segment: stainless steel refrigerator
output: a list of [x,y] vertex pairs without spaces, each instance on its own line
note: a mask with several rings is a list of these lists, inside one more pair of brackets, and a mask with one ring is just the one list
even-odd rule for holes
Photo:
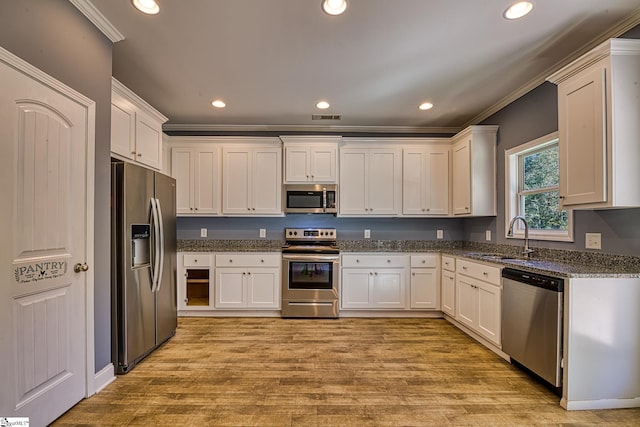
[[171,177],[129,163],[113,162],[111,195],[112,217],[112,357],[116,372],[120,374],[127,373],[142,359],[175,334],[177,325],[176,286],[176,211],[175,180]]

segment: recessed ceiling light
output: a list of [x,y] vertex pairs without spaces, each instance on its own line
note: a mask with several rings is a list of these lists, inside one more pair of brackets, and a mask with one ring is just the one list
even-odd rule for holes
[[346,0],[322,0],[322,8],[324,12],[330,15],[339,15],[343,13],[347,8],[347,4]]
[[518,19],[528,14],[533,8],[533,3],[529,1],[518,1],[505,10],[504,15],[503,13],[504,18],[511,20]]
[[432,108],[433,108],[434,105],[432,103],[428,102],[423,102],[425,103],[420,104],[418,108],[421,110],[428,110]]
[[217,99],[219,100],[216,100],[212,101],[211,105],[217,108],[222,108],[226,107],[226,103],[224,101]]
[[159,11],[159,7],[155,0],[132,0],[132,3],[137,9],[146,14],[157,14]]
[[331,106],[330,105],[327,101],[321,101],[317,103],[316,106],[319,109],[327,109]]

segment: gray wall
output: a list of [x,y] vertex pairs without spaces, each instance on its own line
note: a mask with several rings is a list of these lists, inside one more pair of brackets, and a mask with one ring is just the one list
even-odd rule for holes
[[99,371],[111,362],[110,291],[110,118],[112,43],[98,30],[67,0],[3,0],[0,6],[0,46],[6,49],[96,102],[95,195],[95,265],[91,266],[95,276],[95,371]]
[[184,217],[178,218],[178,239],[195,239],[200,238],[200,229],[205,227],[208,231],[208,239],[259,239],[259,229],[264,228],[266,232],[266,239],[284,239],[283,228],[319,227],[336,228],[340,240],[364,240],[364,230],[368,228],[371,232],[371,240],[436,240],[436,230],[441,229],[444,234],[444,239],[453,241],[462,240],[463,235],[462,220],[456,219],[364,218],[338,218],[332,215],[322,214],[314,215],[295,214],[276,218],[210,218]]

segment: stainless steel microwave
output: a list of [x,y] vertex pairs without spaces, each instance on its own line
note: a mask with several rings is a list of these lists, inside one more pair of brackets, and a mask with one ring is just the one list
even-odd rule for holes
[[337,185],[333,184],[285,184],[284,211],[287,213],[337,213]]

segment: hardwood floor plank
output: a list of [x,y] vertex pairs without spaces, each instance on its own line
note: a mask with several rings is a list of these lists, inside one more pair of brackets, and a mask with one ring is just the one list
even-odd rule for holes
[[81,402],[55,422],[54,426],[158,425],[229,426],[338,426],[578,425],[640,426],[640,409],[568,412],[560,408],[558,396],[442,319],[379,319],[180,318],[176,336],[128,373],[122,376],[98,394]]

